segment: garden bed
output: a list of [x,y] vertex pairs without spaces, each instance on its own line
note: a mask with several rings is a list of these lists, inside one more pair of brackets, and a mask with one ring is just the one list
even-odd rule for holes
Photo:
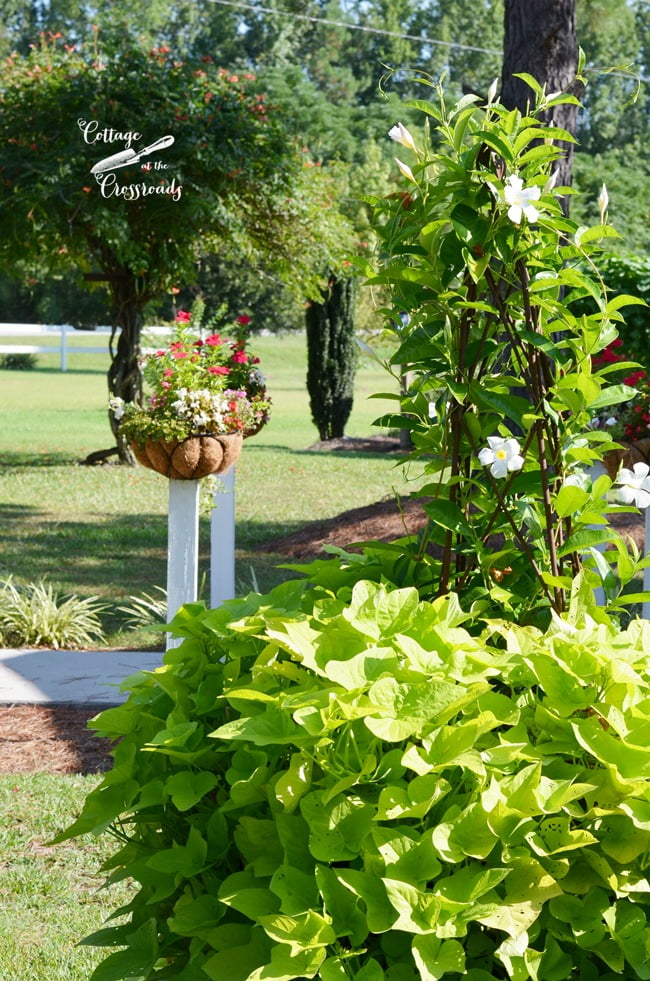
[[[41,771],[65,773],[91,773],[100,772],[110,767],[109,744],[87,729],[87,722],[98,710],[90,707],[70,707],[17,705],[0,707],[0,773],[12,773]],[[323,554],[323,544],[345,547],[351,543],[370,539],[388,541],[402,536],[407,532],[416,533],[425,521],[425,516],[416,500],[408,499],[398,507],[394,501],[382,501],[375,504],[350,510],[330,520],[315,522],[293,534],[276,539],[266,545],[264,550],[276,555],[291,557],[298,561]],[[644,525],[642,517],[634,515],[619,515],[611,522],[621,533],[630,535],[642,551],[644,546]]]

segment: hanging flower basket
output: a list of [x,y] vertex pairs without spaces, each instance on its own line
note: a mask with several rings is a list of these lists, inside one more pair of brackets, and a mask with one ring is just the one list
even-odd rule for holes
[[196,480],[211,474],[223,473],[233,465],[241,453],[243,438],[241,433],[212,435],[208,434],[190,436],[183,439],[159,440],[150,439],[140,444],[134,441],[131,446],[135,456],[140,464],[171,479]]

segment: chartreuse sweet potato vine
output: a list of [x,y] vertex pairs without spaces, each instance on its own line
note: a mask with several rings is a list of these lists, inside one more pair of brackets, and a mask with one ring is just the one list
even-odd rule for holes
[[[595,585],[602,582],[613,610],[624,603],[619,594],[635,572],[627,558],[627,546],[607,523],[609,478],[592,481],[588,471],[613,445],[606,432],[592,428],[591,421],[603,408],[632,398],[633,388],[607,384],[611,367],[594,371],[591,358],[614,340],[622,306],[643,302],[627,295],[610,299],[595,265],[605,238],[616,234],[609,225],[581,228],[563,214],[562,201],[570,189],[554,187],[553,165],[571,135],[542,121],[558,103],[576,100],[562,94],[550,97],[526,75],[537,108],[528,116],[467,96],[448,112],[441,92],[438,102],[417,102],[428,120],[422,136],[414,136],[400,123],[390,131],[402,158],[396,161],[405,181],[403,191],[374,202],[382,247],[372,281],[388,290],[392,304],[386,315],[398,340],[388,368],[409,381],[398,414],[381,421],[410,429],[415,456],[426,461],[429,529],[412,552],[424,561],[430,540],[436,543],[442,558],[428,561],[433,594],[457,590],[466,606],[472,603],[522,622],[564,610],[573,576],[584,566]],[[571,302],[583,297],[594,300],[595,313],[581,316],[572,312]],[[619,565],[619,582],[610,569],[612,557]],[[607,560],[596,548],[611,545]]]
[[302,978],[419,981],[463,977],[478,981],[501,978],[553,981],[650,977],[650,883],[647,876],[650,841],[650,671],[650,625],[636,620],[625,632],[592,621],[583,608],[589,587],[577,584],[568,617],[555,619],[547,632],[497,621],[479,634],[470,633],[456,596],[421,602],[414,587],[396,590],[363,580],[339,593],[294,581],[265,596],[253,596],[209,612],[194,604],[183,609],[175,624],[186,640],[166,654],[163,668],[131,678],[128,702],[100,714],[94,724],[100,733],[116,739],[114,767],[90,795],[80,818],[64,837],[110,826],[121,846],[108,865],[113,881],[130,876],[139,884],[124,925],[111,925],[88,941],[118,947],[96,970],[93,981],[166,978],[254,981]]
[[[621,301],[608,302],[597,275],[583,272],[585,257],[608,228],[580,231],[564,216],[548,178],[562,133],[530,117],[465,101],[448,117],[442,108],[423,103],[445,146],[436,153],[398,126],[394,132],[415,159],[399,163],[410,190],[382,204],[385,265],[377,280],[393,292],[392,316],[405,326],[393,366],[407,366],[412,380],[403,408],[416,447],[432,474],[429,536],[441,547],[438,556],[407,540],[311,564],[302,578],[210,611],[197,603],[182,608],[170,628],[185,640],[165,655],[163,667],[128,679],[129,699],[96,717],[98,732],[115,740],[114,767],[88,797],[78,821],[61,838],[109,829],[120,845],[107,867],[111,880],[134,879],[134,900],[88,942],[113,948],[91,981],[292,981],[438,981],[650,979],[650,624],[634,620],[624,632],[593,600],[593,585],[600,580],[614,609],[619,586],[596,544],[613,540],[620,581],[632,579],[635,561],[606,527],[608,477],[591,481],[585,470],[612,444],[587,426],[592,413],[631,394],[591,370],[590,357],[612,339]],[[578,318],[567,313],[566,299],[585,293],[596,299],[598,313]],[[540,111],[554,103],[538,90]]]

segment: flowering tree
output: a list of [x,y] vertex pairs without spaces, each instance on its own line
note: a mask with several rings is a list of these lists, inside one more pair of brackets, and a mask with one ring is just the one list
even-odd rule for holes
[[[394,297],[389,322],[400,326],[400,343],[389,365],[395,373],[408,364],[412,381],[400,414],[383,422],[408,428],[430,482],[422,492],[433,499],[424,506],[431,519],[425,536],[414,547],[414,557],[429,570],[422,587],[437,595],[460,591],[469,603],[492,604],[521,622],[551,609],[561,613],[581,571],[592,585],[602,580],[614,605],[622,603],[617,592],[633,574],[626,547],[602,517],[615,508],[604,497],[612,482],[605,474],[592,482],[587,469],[614,447],[607,431],[590,427],[591,419],[604,408],[629,399],[635,390],[624,384],[608,385],[608,366],[596,369],[591,360],[615,338],[621,307],[637,301],[621,295],[610,300],[594,264],[602,238],[616,233],[607,225],[584,229],[564,217],[550,172],[570,134],[542,122],[545,114],[572,96],[550,96],[528,75],[535,110],[526,116],[493,102],[485,109],[467,96],[448,115],[443,102],[419,104],[436,124],[443,150],[434,153],[427,137],[417,142],[402,125],[390,132],[411,156],[411,162],[396,161],[407,183],[404,192],[376,202],[385,259],[373,281],[387,286]],[[628,503],[637,503],[649,485],[646,471],[623,475]],[[597,301],[594,313],[577,316],[571,312],[570,299],[587,295]],[[619,562],[619,584],[596,546],[610,543]]]
[[[98,48],[87,57],[52,36],[44,39],[27,57],[11,56],[4,65],[0,93],[0,210],[3,232],[0,255],[7,266],[27,259],[54,267],[68,264],[84,271],[87,280],[106,282],[112,298],[117,335],[108,379],[109,395],[131,402],[141,399],[140,342],[143,309],[151,299],[196,276],[198,254],[217,250],[224,242],[249,255],[263,255],[303,290],[316,290],[311,270],[321,268],[336,233],[336,209],[312,172],[309,176],[309,191],[303,177],[303,160],[284,130],[278,113],[268,106],[252,75],[238,76],[217,68],[208,56],[195,63],[177,61],[167,47],[148,50],[128,44],[106,60]],[[313,232],[315,213],[329,212],[318,242]]]

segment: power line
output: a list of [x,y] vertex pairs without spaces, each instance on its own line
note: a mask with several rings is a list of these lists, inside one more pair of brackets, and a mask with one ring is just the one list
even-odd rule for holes
[[[373,27],[304,14],[300,14],[236,0],[208,0],[212,3],[239,9],[243,9],[278,17],[288,17],[295,20],[300,20],[343,28],[347,30],[379,35],[400,39],[416,41],[422,43],[477,53],[502,56],[503,52],[499,49],[487,48],[418,35],[407,34]],[[617,70],[599,69],[592,66],[592,70],[613,76],[646,83],[650,82],[650,77],[643,75]],[[641,1],[650,4],[650,0]]]
[[209,0],[209,2],[226,6],[279,16],[288,17],[295,20],[303,20],[342,28],[353,31],[358,31],[401,39],[417,41],[417,42],[478,53],[499,55],[503,54],[500,49],[493,49],[442,40],[421,35],[414,35],[397,32],[304,14],[300,14],[233,0]]

